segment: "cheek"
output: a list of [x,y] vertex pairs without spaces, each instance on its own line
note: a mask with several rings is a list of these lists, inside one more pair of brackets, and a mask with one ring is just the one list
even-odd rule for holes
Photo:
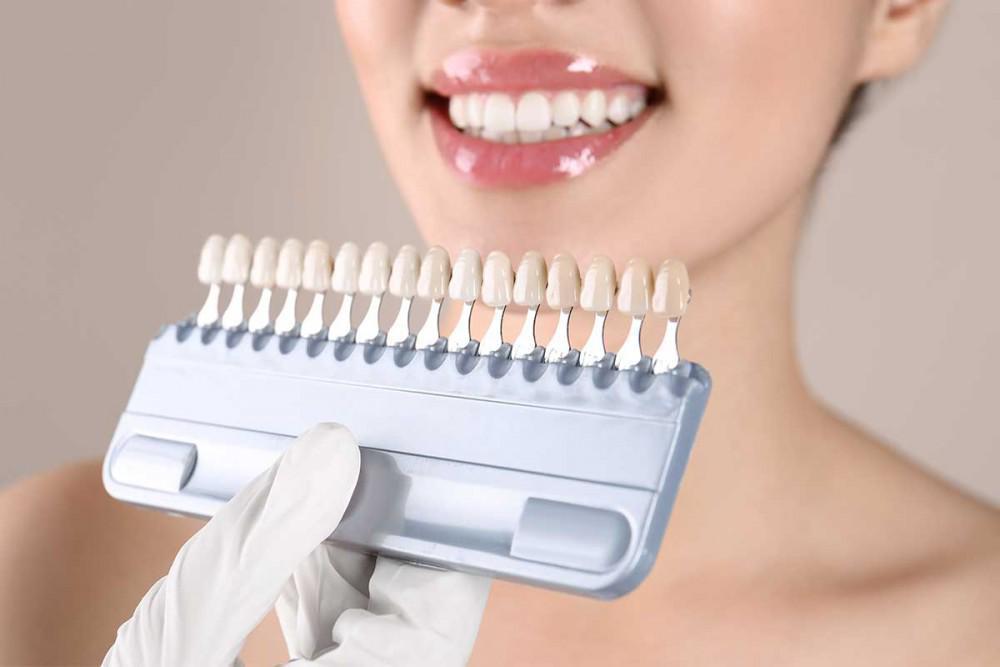
[[815,0],[646,0],[644,7],[656,32],[657,54],[670,95],[669,117],[662,125],[663,148],[678,156],[676,182],[683,183],[687,194],[674,192],[693,208],[686,212],[698,230],[688,228],[678,243],[695,256],[717,252],[777,213],[809,185],[823,159],[862,54],[868,0],[838,0],[832,3]]

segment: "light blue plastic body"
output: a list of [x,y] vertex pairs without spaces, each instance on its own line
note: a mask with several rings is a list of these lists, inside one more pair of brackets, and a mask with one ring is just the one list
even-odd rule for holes
[[626,371],[451,353],[248,334],[178,325],[166,327],[149,345],[141,371],[106,454],[102,475],[109,494],[125,502],[208,518],[250,480],[270,466],[292,439],[318,422],[339,422],[353,433],[363,449],[360,482],[343,521],[330,539],[344,546],[435,566],[471,572],[601,598],[621,597],[640,583],[654,563],[710,389],[709,375],[697,364],[683,362],[675,371],[657,376],[644,369]]

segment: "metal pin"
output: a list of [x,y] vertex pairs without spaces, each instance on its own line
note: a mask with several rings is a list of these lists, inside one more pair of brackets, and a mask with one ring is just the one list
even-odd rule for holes
[[417,282],[417,297],[430,301],[428,315],[416,338],[415,346],[417,350],[429,348],[436,344],[441,337],[439,323],[442,304],[447,295],[451,272],[450,259],[446,251],[439,246],[432,246],[427,252],[421,264],[420,271]]
[[294,333],[297,325],[296,307],[298,292],[302,282],[304,247],[301,241],[293,238],[285,241],[280,250],[278,257],[276,275],[276,286],[287,291],[285,299],[274,325],[275,333],[279,335],[290,335]]
[[474,305],[479,296],[482,280],[482,268],[480,256],[475,250],[466,248],[460,252],[454,266],[449,287],[449,297],[453,300],[462,302],[463,306],[458,321],[448,339],[448,351],[455,352],[463,350],[472,342],[471,331],[471,318]]
[[491,322],[478,347],[478,354],[483,355],[494,354],[501,349],[504,344],[502,332],[504,314],[507,306],[511,303],[513,296],[513,273],[511,263],[506,254],[498,251],[492,251],[487,257],[483,267],[483,279],[481,293],[481,299],[484,305],[494,309]]
[[271,237],[265,237],[260,240],[254,252],[250,274],[250,284],[260,290],[259,300],[248,322],[248,330],[252,333],[259,333],[267,331],[271,325],[270,308],[273,290],[276,284],[276,275],[278,248],[277,241]]
[[679,324],[687,309],[691,296],[690,282],[686,267],[683,262],[675,259],[667,259],[660,267],[656,279],[652,303],[652,311],[659,315],[665,315],[668,319],[663,339],[653,358],[653,372],[657,374],[665,373],[676,368],[680,360],[678,345],[678,332]]
[[535,324],[539,307],[544,299],[546,287],[546,268],[544,258],[540,253],[533,251],[528,251],[523,256],[517,270],[513,290],[513,297],[514,303],[527,309],[522,327],[512,346],[512,359],[526,359],[533,353],[537,346],[535,334]]
[[358,281],[358,291],[362,294],[370,297],[369,307],[357,329],[356,338],[357,343],[375,343],[381,334],[379,316],[383,295],[387,289],[390,272],[390,255],[388,247],[383,242],[373,242],[367,249],[361,263]]
[[609,258],[600,255],[593,258],[584,278],[580,296],[580,305],[586,311],[594,313],[594,323],[590,334],[580,353],[580,365],[585,366],[593,366],[600,362],[607,354],[604,339],[604,332],[607,315],[613,306],[616,289],[615,267]]
[[320,335],[324,328],[324,319],[323,308],[325,300],[325,294],[330,285],[332,266],[329,246],[325,241],[319,240],[310,241],[305,254],[303,265],[302,285],[305,289],[314,293],[313,300],[309,310],[301,325],[300,332],[301,337],[314,337]]
[[642,324],[649,309],[653,288],[653,274],[647,262],[637,258],[629,261],[622,275],[617,296],[617,307],[619,311],[631,317],[630,328],[625,341],[615,357],[615,369],[628,370],[636,367],[642,359],[641,341],[640,340]]
[[205,300],[196,317],[196,324],[200,327],[210,327],[216,325],[219,319],[219,305],[221,292],[222,268],[226,244],[225,238],[220,235],[212,234],[205,242],[201,251],[197,273],[199,282],[208,286],[208,293]]
[[352,309],[355,295],[358,289],[358,277],[360,269],[361,257],[359,246],[352,242],[346,242],[339,249],[335,259],[331,281],[331,290],[342,295],[340,307],[329,328],[328,335],[328,340],[353,340]]
[[232,294],[228,305],[221,319],[221,323],[224,328],[230,330],[236,330],[244,327],[244,302],[245,286],[249,277],[253,246],[247,237],[241,234],[235,234],[228,242],[224,255],[222,274],[223,282],[232,286]]
[[575,260],[569,253],[562,253],[555,256],[550,264],[547,277],[546,302],[549,307],[559,311],[559,318],[554,332],[548,343],[544,358],[546,362],[555,363],[564,361],[571,353],[571,346],[569,336],[570,317],[573,309],[578,303],[580,292],[580,274]]
[[413,298],[417,295],[417,285],[420,267],[420,257],[419,252],[413,245],[404,245],[398,252],[393,262],[388,283],[388,291],[394,296],[400,299],[400,305],[396,316],[386,335],[386,346],[397,346],[405,343],[411,334],[409,322],[409,317]]

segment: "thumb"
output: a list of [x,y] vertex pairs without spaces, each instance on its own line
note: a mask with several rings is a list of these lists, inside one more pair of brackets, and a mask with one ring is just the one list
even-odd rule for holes
[[115,644],[104,659],[104,666],[131,665],[232,665],[247,635],[269,611],[294,568],[336,529],[346,509],[358,479],[361,453],[348,429],[331,423],[315,426],[295,441],[268,471],[257,478],[220,509],[212,519],[181,548],[167,575],[153,586],[139,604],[132,618],[120,627]]

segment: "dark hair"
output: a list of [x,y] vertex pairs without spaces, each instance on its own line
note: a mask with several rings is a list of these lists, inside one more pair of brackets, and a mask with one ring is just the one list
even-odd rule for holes
[[866,84],[860,84],[854,89],[849,97],[837,126],[834,132],[831,145],[835,145],[840,142],[843,137],[862,113],[865,110],[867,93],[868,88]]

